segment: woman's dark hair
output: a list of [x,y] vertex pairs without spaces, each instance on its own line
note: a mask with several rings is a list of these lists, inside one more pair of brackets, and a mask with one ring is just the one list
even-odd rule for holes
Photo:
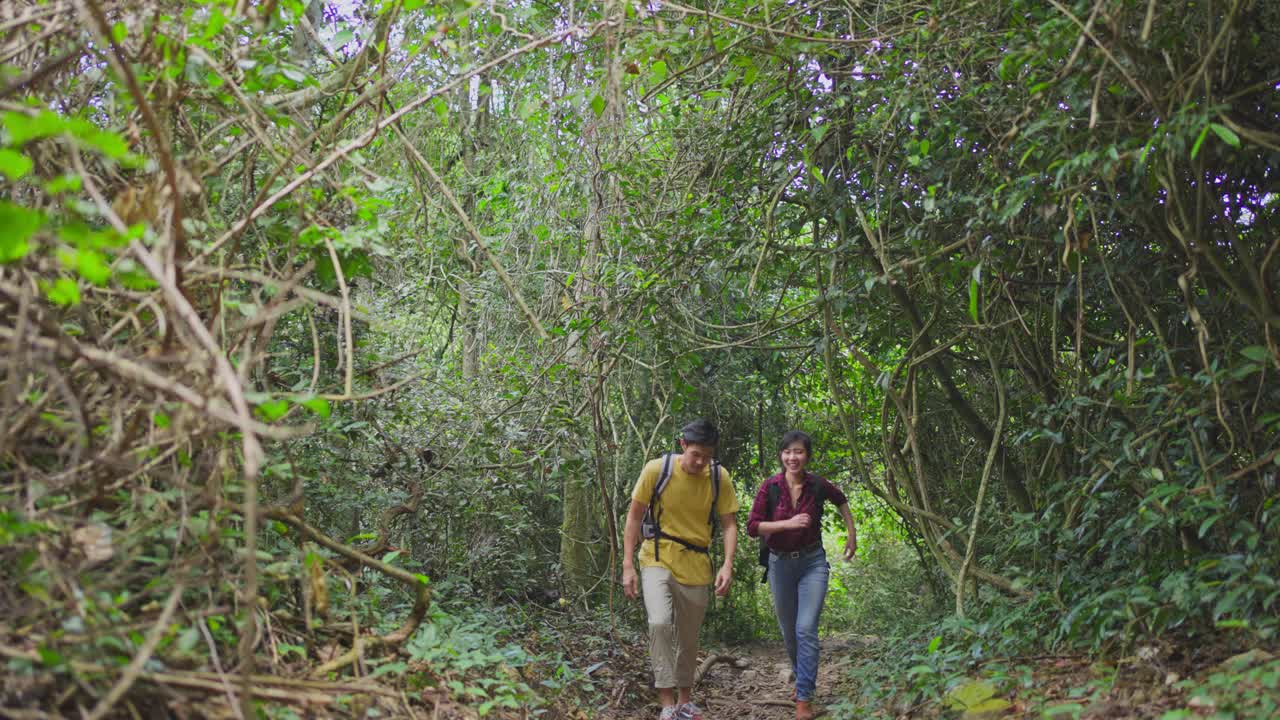
[[706,419],[699,418],[685,425],[681,430],[681,438],[688,443],[714,447],[718,445],[719,432],[715,425]]
[[808,456],[812,457],[812,439],[807,433],[797,430],[793,430],[787,432],[783,435],[778,447],[778,452],[780,453],[795,442],[802,442]]

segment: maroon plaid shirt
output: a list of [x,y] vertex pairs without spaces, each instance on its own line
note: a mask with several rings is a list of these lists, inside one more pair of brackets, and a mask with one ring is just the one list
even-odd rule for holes
[[[816,487],[818,483],[823,483],[825,500],[838,507],[847,503],[847,496],[837,487],[822,477],[807,473],[798,502],[793,506],[784,473],[779,473],[766,480],[759,488],[748,518],[747,530],[750,537],[759,537],[759,523],[767,521],[784,521],[798,514],[807,513],[811,518],[811,524],[803,529],[795,529],[776,532],[769,536],[767,542],[771,550],[782,552],[800,550],[821,541],[821,513],[823,508],[817,507]],[[769,488],[773,485],[780,486],[778,500],[770,518],[766,516]]]

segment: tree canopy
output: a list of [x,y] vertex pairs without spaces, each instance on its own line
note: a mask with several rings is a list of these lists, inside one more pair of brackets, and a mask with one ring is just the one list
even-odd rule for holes
[[[1074,648],[1105,657],[1157,639],[1233,649],[1275,646],[1280,589],[1278,208],[1280,4],[1250,0],[1166,2],[1128,0],[644,2],[423,2],[15,0],[0,8],[0,424],[0,551],[6,562],[0,650],[11,662],[2,704],[102,717],[197,696],[201,714],[253,715],[253,697],[278,710],[349,693],[418,711],[448,700],[485,714],[586,703],[591,671],[567,678],[540,652],[500,644],[550,620],[473,621],[468,602],[592,617],[603,635],[641,623],[616,591],[621,520],[641,465],[671,447],[677,427],[697,416],[721,426],[720,456],[746,499],[777,466],[776,439],[793,427],[813,434],[822,471],[850,493],[872,567],[912,567],[862,579],[934,599],[930,610],[891,618],[893,603],[848,591],[880,632],[926,632],[986,656]],[[734,592],[712,611],[711,631],[730,641],[771,633],[768,604],[743,551]],[[478,666],[492,684],[466,686]]]

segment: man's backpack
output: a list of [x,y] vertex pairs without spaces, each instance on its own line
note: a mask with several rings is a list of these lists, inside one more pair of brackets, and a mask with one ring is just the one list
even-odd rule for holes
[[[670,540],[690,550],[709,555],[709,548],[701,546],[663,532],[660,521],[662,510],[657,504],[659,499],[669,482],[673,471],[674,453],[666,453],[663,458],[663,465],[649,502],[641,527],[643,538],[654,540],[654,553],[655,561],[659,560],[659,539]],[[708,520],[713,536],[718,522],[716,511],[720,489],[720,465],[718,460],[712,460],[710,475],[712,486],[712,500]]]
[[[765,521],[772,521],[773,512],[778,504],[783,486],[777,483],[771,483],[766,494],[766,504]],[[766,583],[769,569],[769,549],[766,537],[762,536],[759,539],[758,563],[763,569],[761,584]],[[816,516],[813,520],[820,524],[825,499],[825,484],[815,478],[815,501]]]

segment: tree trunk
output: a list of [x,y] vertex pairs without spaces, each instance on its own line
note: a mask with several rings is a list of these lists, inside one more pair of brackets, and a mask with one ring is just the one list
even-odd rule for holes
[[[613,30],[606,36],[604,51],[609,70],[606,78],[604,111],[597,117],[591,108],[583,106],[584,131],[582,138],[587,152],[589,176],[588,205],[583,228],[584,256],[580,259],[574,291],[575,306],[585,307],[584,301],[599,291],[599,260],[602,248],[602,223],[607,209],[606,198],[612,198],[617,192],[615,180],[604,172],[601,155],[608,152],[615,140],[621,114],[618,80],[618,30]],[[567,479],[564,488],[564,509],[562,525],[561,562],[566,589],[572,592],[584,592],[596,584],[605,551],[611,547],[616,549],[617,537],[610,537],[607,545],[598,542],[604,533],[603,514],[614,512],[596,490],[607,486],[603,478],[594,483],[589,481],[588,472],[603,473],[606,464],[604,458],[596,457],[581,479]],[[594,330],[570,334],[567,358],[578,370],[588,397],[603,392],[603,387],[596,384],[591,368],[593,362]],[[619,14],[620,5],[612,2],[606,12]],[[598,455],[601,444],[597,442],[593,444]],[[592,431],[599,432],[598,421]],[[580,57],[579,71],[583,70]]]

